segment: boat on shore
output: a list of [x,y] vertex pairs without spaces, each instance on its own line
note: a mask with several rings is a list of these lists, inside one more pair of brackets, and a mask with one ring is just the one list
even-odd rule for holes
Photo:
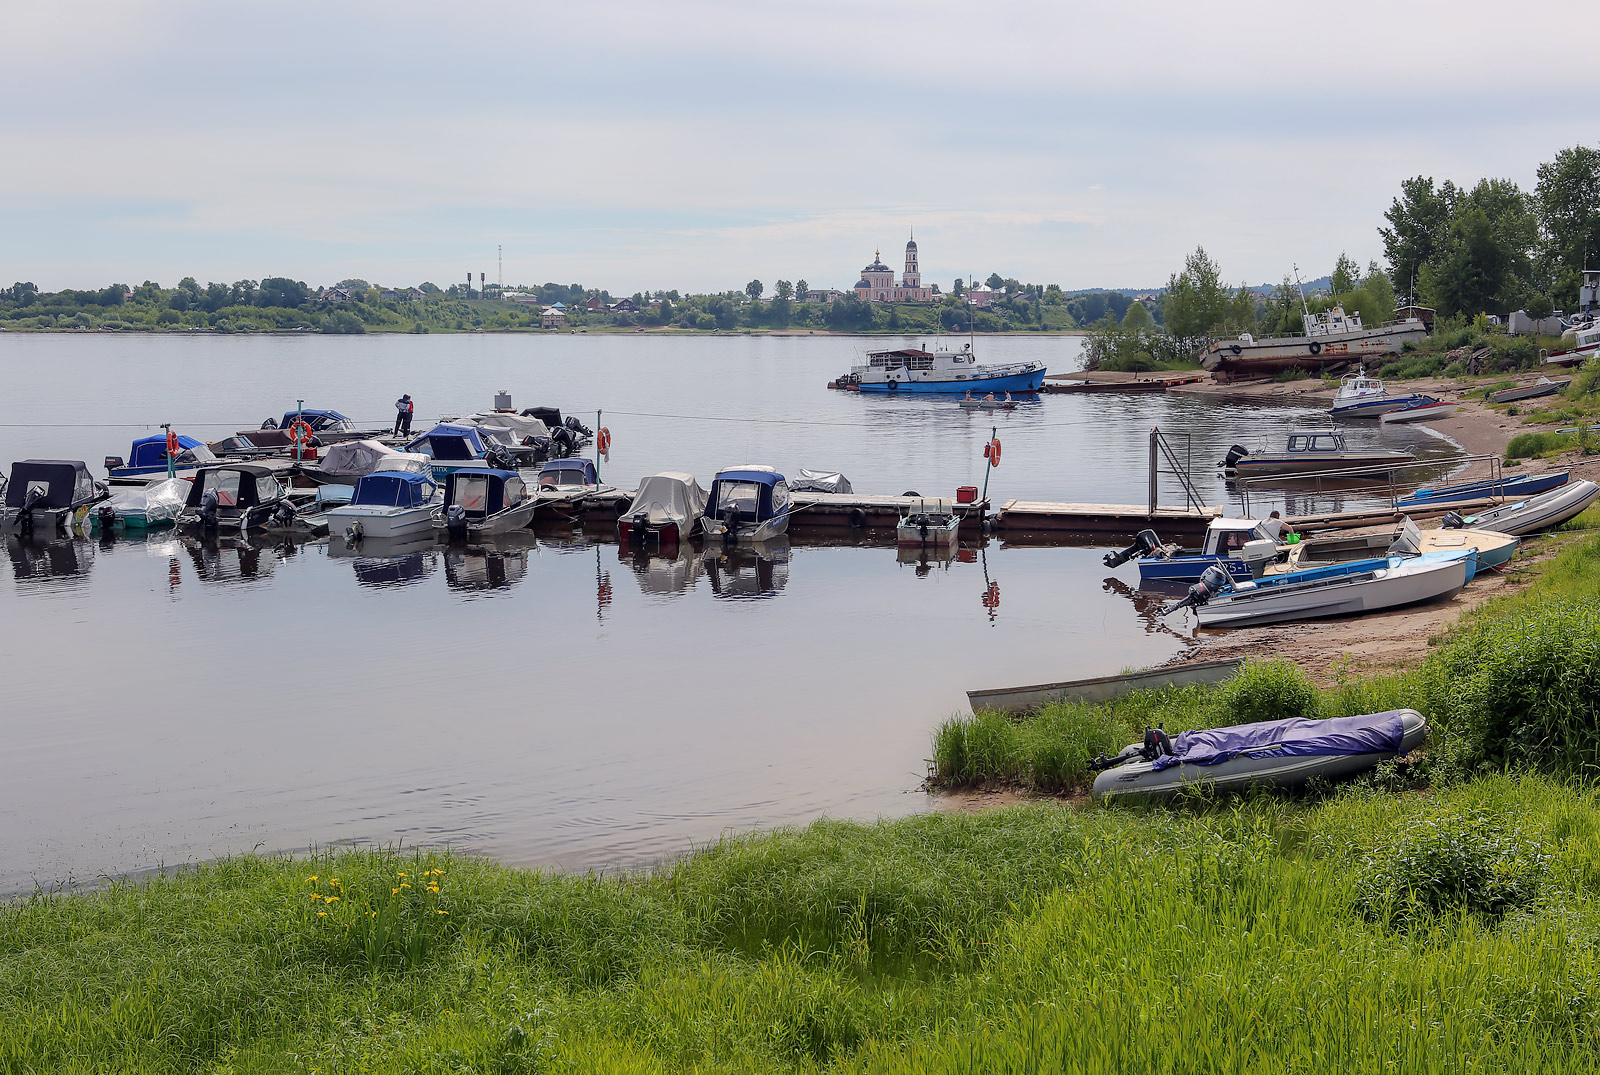
[[1571,383],[1570,379],[1555,381],[1542,376],[1534,383],[1491,393],[1488,397],[1490,403],[1507,403],[1554,394],[1562,391]]
[[1346,313],[1340,304],[1321,314],[1303,313],[1304,334],[1259,337],[1243,333],[1236,339],[1214,341],[1199,354],[1202,368],[1227,378],[1267,376],[1292,368],[1315,370],[1327,366],[1380,355],[1399,354],[1406,342],[1418,342],[1427,336],[1427,325],[1417,317],[1388,322],[1376,327],[1364,327],[1359,313]]
[[1333,429],[1295,430],[1287,435],[1284,451],[1252,451],[1238,444],[1233,445],[1220,465],[1228,477],[1298,474],[1361,467],[1372,467],[1387,464],[1398,466],[1413,463],[1417,460],[1411,452],[1397,449],[1349,449],[1343,434]]
[[1011,714],[1027,713],[1057,702],[1098,703],[1112,700],[1133,691],[1220,683],[1232,678],[1242,662],[1242,657],[1222,660],[1169,665],[1135,672],[1078,680],[993,689],[969,690],[967,696],[973,712],[993,711]]
[[1164,616],[1185,607],[1194,608],[1201,627],[1241,627],[1363,613],[1452,597],[1468,583],[1475,568],[1475,549],[1456,552],[1390,557],[1363,560],[1247,581],[1234,581],[1220,568],[1209,568],[1184,599],[1162,611]]
[[[1600,496],[1600,485],[1588,479],[1580,479],[1528,499],[1504,505],[1461,519],[1460,524],[1465,528],[1519,535],[1532,534],[1558,526],[1582,512]],[[1454,520],[1447,515],[1445,525],[1449,528]]]
[[1382,413],[1379,417],[1380,422],[1385,425],[1397,423],[1422,422],[1448,417],[1456,412],[1460,404],[1445,401],[1429,396],[1418,396],[1402,407]]
[[854,366],[850,372],[836,379],[834,386],[866,393],[911,394],[989,392],[1038,392],[1046,372],[1045,364],[1038,361],[995,365],[979,365],[969,341],[958,350],[940,349],[932,351],[911,347],[868,353],[866,363]]
[[708,491],[701,524],[708,538],[719,538],[725,541],[737,540],[764,541],[786,533],[793,507],[785,477],[770,466],[746,465],[718,472]]
[[1128,548],[1104,554],[1103,563],[1113,569],[1137,555],[1141,585],[1151,582],[1191,582],[1197,580],[1209,566],[1218,566],[1237,579],[1258,578],[1279,554],[1279,544],[1268,535],[1258,520],[1238,518],[1215,518],[1208,522],[1202,545],[1198,550],[1162,542],[1153,530],[1142,530]]
[[1560,486],[1568,481],[1568,471],[1536,475],[1518,475],[1508,478],[1494,478],[1440,486],[1423,486],[1409,496],[1396,501],[1395,507],[1401,511],[1465,501],[1481,500],[1487,498],[1524,498]]
[[1335,535],[1306,538],[1289,547],[1288,557],[1283,564],[1268,566],[1267,574],[1287,573],[1388,556],[1414,556],[1431,553],[1472,552],[1478,569],[1498,567],[1509,561],[1519,543],[1515,536],[1486,529],[1438,528],[1423,530],[1407,516],[1399,526],[1387,533],[1347,536]]
[[1429,734],[1426,720],[1414,709],[1401,709],[1372,714],[1316,720],[1294,718],[1182,733],[1169,739],[1161,729],[1147,729],[1145,742],[1130,745],[1112,759],[1098,759],[1094,766],[1103,770],[1094,780],[1091,794],[1095,801],[1120,798],[1157,800],[1171,798],[1193,790],[1232,792],[1256,786],[1296,788],[1314,779],[1335,779],[1363,772],[1420,746]]
[[1356,371],[1343,377],[1334,401],[1328,412],[1332,418],[1379,418],[1390,412],[1403,409],[1424,397],[1413,394],[1398,396],[1390,395],[1383,380],[1367,375],[1363,366]]

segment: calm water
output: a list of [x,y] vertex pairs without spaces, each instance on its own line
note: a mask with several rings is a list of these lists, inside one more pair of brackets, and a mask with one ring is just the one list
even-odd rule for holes
[[[651,863],[732,831],[832,816],[869,818],[928,808],[917,787],[938,721],[965,708],[965,689],[1102,674],[1161,660],[1192,642],[1156,619],[1157,602],[1133,593],[1137,569],[1104,570],[1097,548],[971,547],[950,563],[907,562],[893,548],[821,545],[637,560],[579,534],[542,531],[490,549],[447,550],[424,543],[385,549],[186,541],[167,532],[143,541],[10,542],[0,601],[7,630],[0,663],[6,748],[0,766],[0,892],[196,860],[239,849],[294,850],[337,841],[444,842],[523,863],[611,867]],[[842,338],[497,337],[493,336],[164,338],[0,335],[0,370],[9,389],[0,416],[0,462],[35,455],[100,460],[162,421],[211,439],[304,401],[384,424],[402,390],[418,399],[418,421],[488,406],[495,389],[510,389],[518,406],[547,402],[591,420],[598,406],[615,438],[605,477],[623,486],[657,469],[689,469],[706,484],[717,468],[745,462],[841,469],[862,491],[944,493],[985,478],[980,446],[998,423],[1006,455],[990,476],[992,497],[1138,503],[1144,500],[1148,428],[1186,434],[1209,502],[1226,502],[1213,464],[1233,441],[1286,428],[1308,412],[1284,407],[1224,407],[1176,396],[1054,396],[990,420],[938,400],[878,400],[824,389],[866,343]],[[1044,358],[1056,372],[1076,367],[1077,340],[1027,337],[978,341],[985,360]],[[1366,428],[1352,439],[1446,449],[1423,431]]]

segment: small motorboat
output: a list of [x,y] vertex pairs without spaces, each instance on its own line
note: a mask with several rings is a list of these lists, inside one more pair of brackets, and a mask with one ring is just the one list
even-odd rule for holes
[[947,498],[919,498],[910,503],[903,512],[896,529],[897,545],[903,548],[927,547],[934,548],[952,548],[957,544],[961,519],[954,500]]
[[1384,425],[1397,423],[1422,422],[1446,417],[1454,413],[1460,405],[1424,395],[1416,397],[1404,406],[1381,414],[1380,421]]
[[496,469],[515,470],[516,461],[513,456],[497,450],[492,439],[486,438],[484,430],[477,426],[463,423],[440,423],[414,439],[404,447],[406,452],[423,454],[429,458],[429,473],[434,481],[442,484],[452,472]]
[[451,540],[478,539],[503,534],[526,527],[531,520],[536,502],[519,474],[511,470],[456,470],[446,477],[443,505],[432,512],[432,526],[447,534]]
[[405,471],[375,471],[360,478],[348,503],[327,511],[329,533],[340,534],[347,542],[367,538],[393,539],[430,532],[433,527],[433,516],[439,504],[439,488],[428,475]]
[[1588,479],[1580,479],[1531,498],[1507,504],[1461,519],[1453,514],[1445,518],[1444,525],[1450,527],[1459,520],[1459,525],[1466,528],[1518,535],[1532,534],[1558,526],[1582,512],[1600,496],[1600,485]]
[[156,435],[137,439],[132,442],[127,460],[114,456],[107,456],[104,461],[110,484],[141,484],[181,474],[191,474],[202,466],[219,461],[217,455],[205,444],[189,436],[177,434],[170,438],[177,442],[178,450],[171,460],[172,465],[169,471],[168,449],[169,435]]
[[1104,554],[1105,567],[1114,568],[1138,556],[1141,582],[1190,582],[1198,579],[1209,566],[1217,565],[1237,579],[1259,578],[1279,555],[1279,546],[1255,519],[1215,518],[1208,523],[1203,543],[1200,549],[1186,549],[1173,544],[1162,543],[1153,530],[1140,531],[1133,544],[1121,550]]
[[99,505],[92,517],[93,522],[104,532],[116,529],[131,531],[156,529],[173,525],[185,504],[192,481],[192,477],[173,477],[143,485],[118,487],[108,499]]
[[1564,484],[1568,481],[1568,472],[1563,471],[1546,474],[1527,475],[1467,482],[1445,486],[1428,486],[1417,489],[1412,495],[1396,502],[1396,508],[1402,511],[1413,508],[1489,498],[1526,498]]
[[5,524],[20,531],[51,532],[64,528],[75,516],[84,519],[92,506],[109,497],[108,489],[93,478],[86,463],[76,460],[29,459],[15,462],[5,484],[3,518]]
[[1498,567],[1509,561],[1519,543],[1517,537],[1484,529],[1421,529],[1407,516],[1392,532],[1368,535],[1312,537],[1290,546],[1286,563],[1268,566],[1267,574],[1286,573],[1387,556],[1413,556],[1427,553],[1475,550],[1476,569]]
[[1540,397],[1557,393],[1563,390],[1571,383],[1569,379],[1554,381],[1542,376],[1531,384],[1491,393],[1488,397],[1490,403],[1505,403]]
[[542,505],[566,505],[575,504],[594,495],[613,491],[615,487],[599,483],[598,471],[594,460],[580,457],[551,460],[544,464],[537,476],[537,497]]
[[680,472],[662,472],[645,478],[632,497],[621,510],[618,521],[620,540],[625,544],[641,545],[651,539],[663,543],[687,540],[693,536],[704,518],[707,495],[691,474]]
[[1261,475],[1313,474],[1326,471],[1360,467],[1398,466],[1416,462],[1412,452],[1394,449],[1353,450],[1348,448],[1343,434],[1333,429],[1296,430],[1288,435],[1282,452],[1251,451],[1235,443],[1220,465],[1228,477],[1247,477]]
[[359,429],[352,419],[335,410],[321,409],[299,409],[285,412],[279,420],[268,418],[260,426],[261,431],[277,429],[287,431],[297,422],[303,422],[318,442],[327,445],[353,440],[371,439],[389,433],[388,429]]
[[1334,779],[1361,773],[1423,744],[1429,731],[1425,719],[1414,709],[1400,709],[1380,713],[1318,720],[1291,718],[1179,734],[1169,739],[1160,728],[1147,729],[1144,743],[1133,744],[1111,759],[1097,759],[1091,767],[1103,769],[1093,782],[1092,797],[1097,801],[1117,798],[1166,799],[1194,790],[1232,792],[1255,786],[1299,787],[1314,779]]
[[1397,556],[1356,561],[1247,581],[1233,581],[1221,568],[1208,568],[1184,599],[1162,611],[1164,616],[1185,607],[1193,607],[1202,627],[1241,627],[1362,613],[1453,597],[1469,582],[1476,568],[1475,550],[1469,549],[1405,557]]
[[347,506],[353,497],[355,490],[353,486],[325,484],[317,487],[310,500],[304,499],[304,493],[293,491],[268,517],[262,528],[268,534],[298,538],[312,538],[327,535],[330,530],[329,516],[332,511]]
[[244,531],[264,525],[279,506],[287,501],[287,493],[271,468],[253,463],[214,465],[197,472],[190,486],[184,509],[178,516],[177,525],[209,531],[226,530]]
[[421,453],[402,453],[374,439],[353,439],[334,444],[322,451],[316,465],[301,465],[299,474],[316,484],[355,485],[362,476],[381,470],[390,469],[427,474],[429,458]]
[[973,399],[970,392],[957,402],[961,408],[967,410],[979,410],[988,411],[1003,410],[1008,411],[1016,408],[1017,402],[1012,399],[1009,392],[1005,393],[1004,399],[997,399],[992,392],[978,399]]
[[1333,418],[1379,418],[1387,413],[1405,408],[1424,397],[1413,394],[1395,396],[1388,393],[1385,384],[1380,378],[1367,376],[1363,366],[1356,371],[1343,377],[1334,401],[1328,412]]
[[719,538],[725,541],[740,540],[764,541],[786,532],[793,509],[787,484],[783,475],[770,466],[746,465],[721,471],[715,477],[708,492],[702,526],[708,538]]

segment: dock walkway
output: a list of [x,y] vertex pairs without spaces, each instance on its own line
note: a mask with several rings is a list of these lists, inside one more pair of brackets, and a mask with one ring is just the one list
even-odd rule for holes
[[1203,535],[1210,520],[1224,514],[1221,506],[1209,506],[1202,508],[1157,506],[1153,512],[1148,505],[1126,505],[1028,501],[1012,499],[1005,502],[998,515],[999,527],[1010,536],[1015,532],[1055,535],[1067,534],[1108,535],[1131,538],[1139,529],[1154,528],[1166,540],[1192,540]]

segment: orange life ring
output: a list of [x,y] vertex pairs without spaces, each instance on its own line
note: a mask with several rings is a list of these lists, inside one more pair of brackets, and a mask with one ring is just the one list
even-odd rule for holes
[[997,467],[1000,463],[1002,447],[1000,441],[996,436],[986,447],[985,454],[989,460],[991,467]]
[[181,447],[178,435],[173,430],[169,429],[166,436],[166,448],[169,456],[175,458],[179,452]]
[[602,426],[598,431],[597,438],[597,446],[599,451],[603,454],[609,454],[609,450],[611,445],[611,434],[607,427]]
[[310,426],[303,420],[297,419],[290,425],[288,433],[290,441],[300,445],[309,444],[313,435]]

